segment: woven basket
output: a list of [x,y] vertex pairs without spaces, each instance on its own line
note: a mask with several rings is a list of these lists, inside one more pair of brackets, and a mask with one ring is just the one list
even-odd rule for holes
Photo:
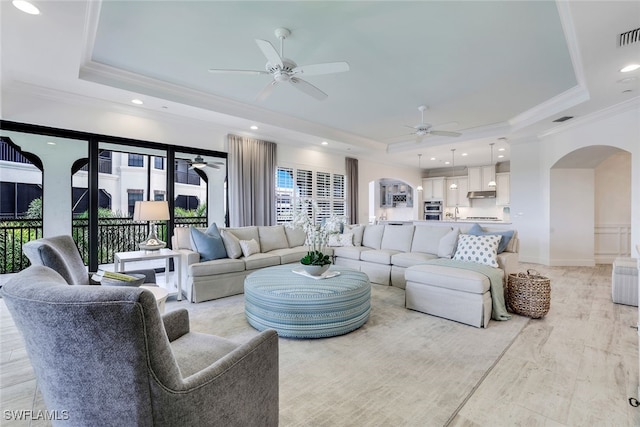
[[550,306],[550,294],[551,292],[550,279],[540,275],[534,270],[527,270],[527,273],[513,273],[509,274],[507,284],[506,300],[509,310],[515,313],[533,318],[540,318],[544,316],[548,313]]

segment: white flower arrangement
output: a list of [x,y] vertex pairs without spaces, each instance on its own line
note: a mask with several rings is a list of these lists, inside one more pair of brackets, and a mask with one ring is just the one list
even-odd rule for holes
[[301,261],[302,264],[309,265],[325,265],[331,263],[330,257],[324,254],[323,250],[327,243],[330,235],[340,233],[341,225],[346,223],[346,217],[335,215],[330,216],[322,221],[318,221],[319,206],[315,200],[305,200],[299,203],[300,207],[294,210],[292,220],[287,226],[291,228],[301,228],[307,235],[307,244],[309,247],[307,254]]

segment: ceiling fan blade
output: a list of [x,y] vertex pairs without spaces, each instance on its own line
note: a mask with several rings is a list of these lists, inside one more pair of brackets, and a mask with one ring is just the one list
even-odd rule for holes
[[331,63],[322,63],[296,67],[291,71],[295,74],[314,75],[318,75],[343,72],[349,71],[349,66],[347,62],[333,62]]
[[294,77],[292,77],[289,81],[294,87],[303,92],[319,100],[323,100],[328,97],[328,95],[313,85],[301,79]]
[[450,131],[442,131],[432,130],[434,131],[430,131],[430,134],[438,136],[442,136],[457,137],[462,135],[461,133]]
[[259,102],[265,100],[272,92],[277,83],[278,82],[274,80],[270,82],[269,82],[256,97],[255,100]]
[[281,58],[277,51],[270,42],[265,40],[257,39],[255,41],[262,52],[272,66],[278,66],[283,67],[283,63]]
[[207,164],[206,166],[210,168],[212,168],[218,170],[220,169],[220,167],[216,165],[212,164]]
[[254,70],[250,70],[228,69],[209,69],[208,72],[216,74],[241,74],[250,75],[271,74],[265,70],[266,71]]

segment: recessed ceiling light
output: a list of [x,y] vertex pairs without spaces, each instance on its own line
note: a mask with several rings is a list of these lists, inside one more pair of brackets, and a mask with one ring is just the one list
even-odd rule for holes
[[33,15],[39,15],[40,13],[39,9],[36,6],[29,2],[24,0],[13,0],[12,4],[17,8],[23,12]]
[[51,146],[56,145],[56,143],[52,141],[48,141],[47,144],[49,145],[53,145]]
[[496,157],[500,158],[504,158],[504,155],[499,155]]
[[443,162],[448,165],[449,164],[451,163],[448,161]]
[[501,152],[505,151],[505,148],[499,148],[498,151]]
[[462,153],[462,156],[466,156],[469,154],[467,153]]
[[327,144],[328,146],[328,142],[326,141],[322,141],[321,144],[322,145],[326,146]]
[[253,125],[249,127],[251,128],[249,129],[254,130],[258,130],[258,126],[254,125]]
[[138,105],[142,105],[143,103],[143,101],[139,99],[135,99],[131,100],[132,103]]
[[634,71],[640,68],[640,64],[630,64],[620,69],[620,72],[629,72]]
[[435,161],[437,159],[435,157],[431,157],[430,159],[431,161]]

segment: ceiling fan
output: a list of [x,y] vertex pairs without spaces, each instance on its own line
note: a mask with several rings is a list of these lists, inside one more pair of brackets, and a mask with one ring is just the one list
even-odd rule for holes
[[416,135],[416,142],[421,142],[424,137],[429,135],[444,136],[453,137],[457,137],[462,134],[458,132],[449,131],[435,130],[431,124],[424,122],[424,111],[428,108],[424,105],[422,105],[417,108],[421,113],[421,123],[415,126],[411,126],[405,125],[407,127],[414,129],[415,131],[407,135]]
[[345,62],[340,62],[322,63],[303,66],[299,66],[292,60],[284,57],[284,51],[283,49],[284,41],[291,33],[290,29],[283,28],[279,28],[274,31],[276,36],[280,41],[280,53],[278,53],[271,43],[265,40],[257,39],[255,40],[258,46],[267,60],[266,67],[266,71],[258,70],[214,69],[209,69],[209,72],[214,73],[255,74],[268,74],[272,75],[273,79],[256,97],[256,101],[261,101],[267,98],[271,93],[276,85],[283,82],[289,82],[292,86],[305,93],[319,100],[324,100],[328,95],[315,86],[297,76],[304,75],[311,76],[349,71],[349,65]]
[[222,162],[207,162],[199,155],[192,160],[185,160],[186,163],[189,164],[189,169],[201,169],[205,167],[209,167],[215,169],[221,169],[220,166],[225,164]]

